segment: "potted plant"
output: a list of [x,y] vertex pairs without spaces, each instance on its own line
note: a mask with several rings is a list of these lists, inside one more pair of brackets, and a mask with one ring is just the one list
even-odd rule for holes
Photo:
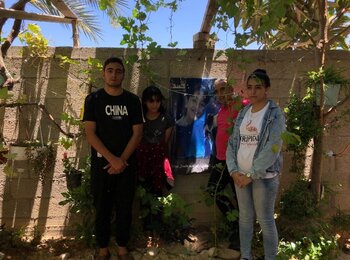
[[[27,161],[31,167],[31,171],[38,175],[40,180],[43,182],[47,173],[52,170],[55,163],[56,158],[54,146],[51,142],[44,144],[37,140],[23,140],[13,143],[9,144],[8,154],[5,155],[6,158],[16,161]],[[5,170],[9,176],[13,176],[15,172],[11,166],[8,166]]]
[[350,81],[341,74],[342,70],[332,67],[328,67],[323,70],[319,71],[311,71],[307,72],[307,76],[306,87],[311,88],[316,86],[315,90],[316,101],[318,106],[320,103],[320,82],[321,76],[323,76],[324,84],[324,105],[333,106],[337,105],[339,92],[341,87],[349,86]]
[[35,153],[36,149],[40,148],[43,145],[37,140],[21,140],[14,143],[11,143],[9,146],[9,153],[13,155],[14,160],[20,161],[24,160],[28,160],[30,156],[30,153]]
[[51,142],[44,144],[38,140],[23,140],[10,144],[9,152],[13,160],[19,161],[28,160],[28,161],[32,168],[32,171],[39,176],[39,179],[43,182],[47,173],[52,170],[55,163],[56,156],[54,147]]
[[43,183],[44,181],[47,173],[51,171],[52,171],[53,167],[54,167],[56,159],[56,155],[53,143],[49,142],[46,144],[39,143],[33,146],[28,146],[26,152],[29,162],[32,166],[34,173],[39,175],[39,178]]
[[72,157],[68,157],[68,155],[66,151],[63,155],[63,159],[62,160],[64,168],[64,172],[66,177],[66,181],[67,187],[68,190],[72,190],[80,186],[81,185],[82,175],[82,170],[78,169],[75,167],[74,158]]

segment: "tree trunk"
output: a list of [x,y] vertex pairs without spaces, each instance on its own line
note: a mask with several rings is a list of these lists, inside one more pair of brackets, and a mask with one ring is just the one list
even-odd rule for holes
[[319,135],[315,137],[314,138],[314,143],[313,160],[312,164],[311,181],[311,188],[317,199],[319,201],[321,197],[322,170],[323,154],[323,132],[321,131]]
[[[320,133],[314,137],[314,148],[312,168],[311,177],[311,187],[318,201],[321,199],[322,168],[323,156],[323,130],[325,121],[324,120],[324,89],[323,87],[324,83],[324,79],[321,75],[320,82],[320,106],[315,106],[317,118],[319,122],[321,129]],[[319,20],[319,28],[320,34],[317,46],[316,47],[316,64],[319,69],[324,69],[326,60],[326,52],[328,49],[328,31],[329,23],[327,15],[328,13],[328,8],[327,1],[322,0],[318,0]]]
[[[1,45],[0,43],[0,73],[2,77],[3,77],[5,81],[2,87],[8,87],[10,90],[13,86],[13,84],[19,82],[19,78],[15,79],[12,76],[8,70],[5,65],[4,58],[6,57],[7,53],[8,50],[15,39],[18,35],[20,30],[20,28],[22,21],[20,20],[15,20],[13,24],[12,29],[7,38]],[[12,9],[19,10],[24,10],[26,5],[31,0],[19,0],[11,6]],[[8,19],[9,18],[1,18],[0,21],[0,34],[1,34],[3,26]],[[0,1],[0,7],[4,7],[5,6],[4,1]]]
[[7,56],[7,52],[10,47],[15,39],[16,39],[19,34],[22,22],[22,20],[14,20],[14,21],[11,32],[9,34],[7,38],[3,43],[1,47],[1,51],[2,57],[6,57]]

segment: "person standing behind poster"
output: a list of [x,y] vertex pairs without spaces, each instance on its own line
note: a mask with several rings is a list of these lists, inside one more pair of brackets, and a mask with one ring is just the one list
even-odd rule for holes
[[163,196],[166,189],[171,188],[174,184],[174,180],[171,171],[166,172],[164,165],[168,163],[168,147],[173,128],[174,122],[172,118],[166,113],[164,105],[164,97],[159,88],[154,86],[150,86],[145,88],[142,94],[142,104],[145,121],[143,129],[143,135],[142,140],[137,150],[137,156],[139,168],[139,178],[144,188],[153,194],[158,197]]
[[274,214],[275,201],[279,185],[279,180],[282,163],[282,140],[281,135],[285,130],[285,117],[280,107],[267,97],[270,87],[270,79],[265,70],[261,69],[257,69],[248,76],[246,88],[246,92],[251,104],[242,109],[237,117],[235,124],[233,133],[229,140],[226,154],[228,170],[235,183],[236,191],[239,207],[240,250],[241,254],[241,259],[245,259],[249,260],[253,259],[252,252],[252,242],[254,231],[254,227],[256,216],[262,231],[265,260],[276,260],[278,249],[278,234],[275,221]]
[[95,231],[97,243],[99,247],[99,251],[96,258],[101,260],[110,259],[110,253],[108,247],[111,234],[111,222],[112,212],[115,212],[116,241],[118,245],[118,259],[128,260],[134,258],[128,253],[127,244],[129,240],[132,215],[132,208],[136,182],[136,159],[134,155],[135,150],[141,140],[142,136],[143,119],[140,99],[132,93],[122,88],[122,84],[125,74],[125,69],[122,60],[116,57],[111,57],[104,62],[102,75],[105,83],[103,88],[96,91],[88,95],[85,100],[83,121],[85,122],[85,131],[87,140],[91,147],[91,190],[96,210],[95,223]]
[[[216,125],[215,148],[215,152],[214,159],[212,163],[212,168],[208,182],[207,188],[210,195],[214,197],[215,195],[216,204],[223,215],[227,217],[228,214],[234,212],[234,210],[238,210],[238,204],[236,200],[236,192],[234,183],[228,172],[226,164],[226,152],[229,135],[232,130],[234,123],[240,109],[249,103],[248,99],[243,99],[239,96],[235,98],[233,97],[234,93],[234,88],[228,83],[226,79],[217,79],[215,82],[215,88],[214,93],[221,107],[218,113],[214,118],[214,128]],[[231,228],[230,243],[229,247],[235,250],[239,250],[240,246],[239,239],[239,234],[238,219],[233,222]],[[225,195],[223,193],[224,190],[229,183],[234,195],[233,201]]]

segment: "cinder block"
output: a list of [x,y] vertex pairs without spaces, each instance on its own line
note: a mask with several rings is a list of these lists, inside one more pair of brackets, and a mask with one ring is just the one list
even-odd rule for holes
[[37,191],[38,185],[38,181],[37,179],[25,178],[15,178],[10,182],[10,186],[11,196],[16,199],[34,199]]
[[1,215],[2,218],[8,218],[16,221],[17,223],[17,219],[26,219],[28,222],[31,218],[31,214],[33,205],[33,200],[27,199],[15,199],[8,201],[9,200],[3,201],[2,211],[3,209],[3,211]]

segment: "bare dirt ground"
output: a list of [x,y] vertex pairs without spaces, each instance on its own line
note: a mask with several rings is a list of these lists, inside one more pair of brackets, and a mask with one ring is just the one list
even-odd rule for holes
[[[228,241],[219,241],[217,247],[214,247],[211,234],[206,230],[200,230],[192,234],[186,239],[182,241],[175,241],[171,242],[158,240],[151,243],[148,237],[143,236],[136,239],[131,242],[130,250],[135,260],[169,260],[186,259],[190,260],[227,259],[239,259],[239,252],[237,251],[228,249]],[[28,242],[20,241],[13,237],[7,237],[5,238],[0,236],[0,260],[10,259],[13,260],[55,260],[59,259],[64,260],[85,260],[93,259],[96,252],[95,248],[89,247],[85,244],[72,238],[44,239],[40,241],[36,241],[32,240]],[[350,254],[345,253],[339,248],[338,256],[332,260],[350,260]],[[110,248],[111,260],[117,260],[117,248],[112,240]],[[256,257],[255,260],[259,260],[263,258]]]
[[[151,243],[148,238],[142,237],[136,240],[131,243],[130,251],[136,260],[146,260],[151,259],[166,260],[189,259],[195,260],[220,259],[239,259],[239,252],[228,249],[228,242],[220,242],[218,248],[213,248],[213,243],[209,238],[208,232],[199,232],[196,234],[191,235],[191,239],[177,242],[167,242],[159,240]],[[39,243],[31,242],[21,243],[17,241],[6,242],[6,245],[0,246],[0,260],[10,259],[21,260],[37,260],[70,259],[74,260],[83,259],[93,259],[97,249],[90,248],[83,243],[79,242],[72,238],[62,238],[58,239],[41,240]],[[110,248],[111,256],[112,260],[117,259],[117,248],[112,241]]]
[[[95,249],[87,247],[83,244],[71,239],[59,239],[46,241],[36,246],[32,246],[17,248],[7,248],[0,253],[0,260],[10,259],[13,260],[56,260],[60,259],[83,260],[90,260],[94,259]],[[239,253],[222,247],[214,252],[213,248],[202,249],[201,251],[192,251],[186,246],[179,243],[171,243],[166,245],[155,248],[133,248],[131,252],[135,259],[136,260],[149,260],[153,259],[158,260],[175,260],[180,259],[197,260],[220,259],[239,259]],[[350,255],[344,253],[340,251],[338,258],[333,260],[350,260]],[[116,260],[118,259],[115,246],[111,246],[111,260]],[[154,251],[154,255],[150,254]]]

